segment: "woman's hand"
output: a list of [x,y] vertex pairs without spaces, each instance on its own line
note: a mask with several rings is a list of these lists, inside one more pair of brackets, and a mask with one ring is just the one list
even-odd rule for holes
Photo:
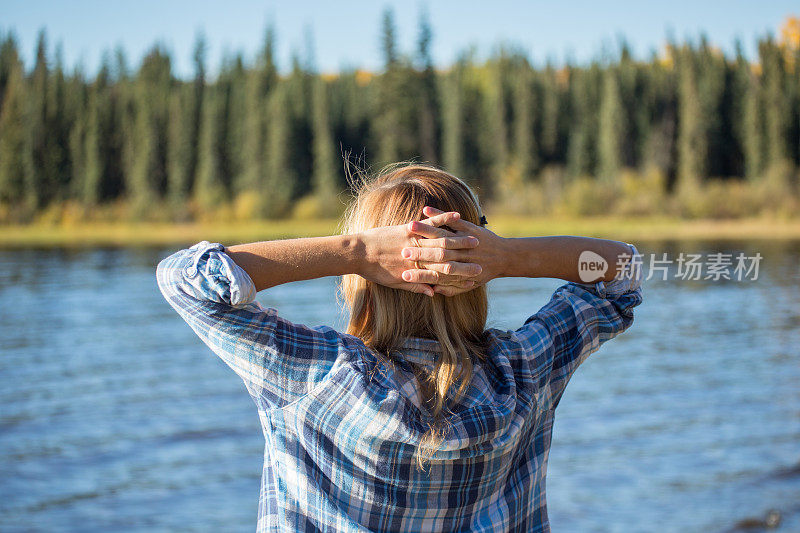
[[[432,297],[436,291],[426,280],[414,280],[415,265],[413,257],[404,258],[401,254],[401,250],[416,246],[415,239],[417,234],[455,235],[438,226],[447,225],[451,227],[460,220],[460,214],[456,212],[445,212],[437,210],[436,214],[428,214],[428,219],[395,226],[387,226],[375,228],[359,233],[358,238],[364,245],[363,263],[359,269],[358,274],[371,281],[386,286],[426,294]],[[476,286],[474,279],[483,270],[479,264],[469,262],[441,260],[431,266],[442,270],[433,282],[441,288],[446,288],[463,292]],[[465,233],[457,236],[451,236],[435,241],[427,240],[427,250],[444,255],[451,252],[464,252],[478,246],[478,238]],[[419,239],[421,246],[426,239]]]
[[[450,296],[466,292],[491,280],[502,275],[507,260],[506,254],[506,240],[485,228],[463,220],[458,216],[435,226],[446,225],[455,231],[414,222],[410,223],[412,233],[426,238],[419,240],[420,247],[413,245],[403,248],[402,253],[404,258],[418,261],[420,269],[415,268],[409,269],[403,278],[413,283],[432,284],[435,292]],[[449,282],[441,282],[452,276],[454,267],[461,264],[478,264],[481,268],[481,272],[469,279],[475,281],[474,286],[459,286]],[[447,241],[460,242],[470,236],[478,238],[478,245],[473,247],[456,247],[446,246]],[[447,214],[440,210],[426,206],[422,212],[432,220]]]

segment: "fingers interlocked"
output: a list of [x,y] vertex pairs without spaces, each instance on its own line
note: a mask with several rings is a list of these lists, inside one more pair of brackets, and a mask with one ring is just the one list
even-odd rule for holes
[[[451,286],[460,289],[468,289],[474,286],[475,282],[469,278],[479,275],[483,268],[478,264],[468,262],[469,258],[468,250],[478,245],[478,239],[473,236],[460,236],[439,226],[459,220],[460,216],[457,212],[445,212],[423,221],[412,221],[408,226],[410,240],[414,243],[414,247],[403,248],[402,255],[413,263],[415,269],[404,272],[403,278],[409,282]],[[445,295],[455,294],[459,291],[441,291]],[[425,238],[419,240],[418,235]]]

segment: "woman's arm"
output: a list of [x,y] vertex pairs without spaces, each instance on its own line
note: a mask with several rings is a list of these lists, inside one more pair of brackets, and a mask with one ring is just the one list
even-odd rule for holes
[[[478,246],[470,249],[444,250],[428,246],[436,243],[436,239],[422,241],[423,246],[404,249],[411,259],[419,261],[424,269],[410,269],[410,282],[434,284],[435,292],[456,293],[470,289],[443,288],[437,284],[441,273],[427,269],[430,261],[462,261],[481,265],[483,271],[474,278],[478,286],[498,277],[550,277],[578,283],[610,282],[622,272],[625,265],[633,259],[631,246],[623,242],[586,237],[560,236],[516,238],[504,238],[483,227],[459,219],[448,223],[457,236],[476,236],[479,242]],[[429,216],[436,216],[443,212],[427,206],[423,212]],[[430,231],[426,228],[414,226],[412,231],[425,237]]]
[[[581,237],[539,237],[510,239],[499,237],[489,230],[462,220],[448,224],[458,236],[475,235],[481,244],[470,250],[431,251],[424,247],[412,247],[410,257],[424,261],[429,258],[476,262],[484,268],[477,279],[480,284],[501,276],[559,278],[569,282],[555,290],[550,301],[528,318],[520,328],[507,332],[519,343],[523,356],[518,368],[528,368],[530,376],[546,393],[541,400],[551,408],[555,408],[571,376],[586,358],[603,344],[631,326],[634,318],[633,309],[642,302],[641,266],[635,246],[616,241]],[[436,273],[414,269],[411,278],[415,282],[435,282]],[[438,212],[426,207],[424,213],[429,216]],[[451,289],[434,286],[437,292]]]
[[235,263],[245,270],[253,281],[257,291],[285,283],[322,277],[358,273],[364,267],[363,244],[356,235],[335,235],[330,236],[302,238],[256,242],[225,247],[225,251]]
[[541,277],[556,278],[571,282],[586,283],[601,281],[610,282],[617,276],[625,263],[631,259],[631,248],[628,244],[618,241],[586,237],[568,236],[546,236],[548,237],[504,238],[503,243],[508,259],[503,270],[498,275],[504,277]]
[[[433,295],[431,287],[423,282],[410,282],[403,280],[402,273],[413,265],[413,261],[400,255],[400,250],[404,247],[414,244],[414,235],[408,224],[371,229],[352,235],[340,235],[257,242],[226,247],[225,251],[236,264],[246,271],[253,281],[257,291],[285,283],[322,277],[349,274],[357,274],[377,283],[396,288]],[[440,283],[458,288],[469,288],[475,283],[467,279],[481,272],[481,267],[475,263],[450,262],[448,274],[442,276]],[[479,243],[475,237],[465,235],[444,240],[437,244],[442,248],[451,250],[474,248]],[[454,212],[443,212],[415,224],[424,226],[430,230],[457,221],[460,215]]]

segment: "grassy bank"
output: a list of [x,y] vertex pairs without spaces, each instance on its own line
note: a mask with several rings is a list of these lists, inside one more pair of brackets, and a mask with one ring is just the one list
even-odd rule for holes
[[[164,246],[190,244],[202,240],[232,243],[329,234],[336,231],[337,220],[285,220],[225,224],[219,223],[168,224],[154,223],[96,223],[53,226],[39,225],[0,227],[0,247],[53,246],[104,246],[109,245]],[[504,216],[487,214],[490,229],[504,236],[524,236],[570,234],[632,240],[762,239],[800,239],[800,220],[745,219],[741,220],[687,220],[647,217],[605,218],[579,218],[571,219]]]

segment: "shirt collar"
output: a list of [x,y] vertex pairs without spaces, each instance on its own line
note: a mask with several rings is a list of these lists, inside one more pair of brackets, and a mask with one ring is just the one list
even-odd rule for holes
[[400,356],[404,359],[413,362],[425,364],[435,364],[442,350],[439,340],[417,337],[408,337],[398,342],[395,346],[401,351]]

